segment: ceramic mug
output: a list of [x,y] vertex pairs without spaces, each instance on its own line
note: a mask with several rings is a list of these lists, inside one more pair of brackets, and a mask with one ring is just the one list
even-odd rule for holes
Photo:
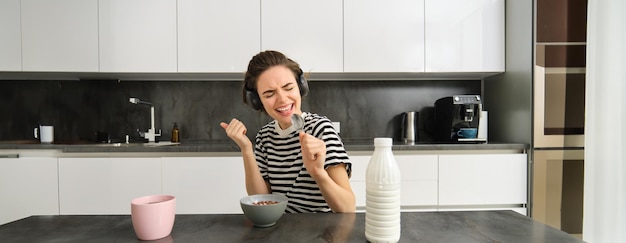
[[457,132],[457,136],[460,138],[475,138],[477,137],[478,129],[476,128],[460,128]]
[[39,139],[41,143],[52,143],[54,140],[54,127],[52,126],[48,126],[40,125],[39,127],[35,127],[34,130],[34,137]]
[[137,236],[141,240],[155,240],[163,238],[169,235],[172,231],[175,219],[176,198],[171,195],[151,195],[132,199],[131,202],[131,219],[133,227]]

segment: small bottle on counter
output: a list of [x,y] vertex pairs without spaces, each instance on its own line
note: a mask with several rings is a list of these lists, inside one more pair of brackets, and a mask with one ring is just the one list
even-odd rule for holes
[[372,243],[385,242],[399,242],[401,232],[400,211],[400,171],[392,152],[392,138],[374,138],[375,149],[366,170],[366,202],[365,225],[365,235],[367,240]]
[[177,123],[174,123],[171,135],[171,142],[175,142],[176,143],[180,142],[180,132],[178,128]]

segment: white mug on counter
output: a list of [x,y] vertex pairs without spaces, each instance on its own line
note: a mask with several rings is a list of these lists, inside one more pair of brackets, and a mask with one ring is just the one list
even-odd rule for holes
[[52,143],[54,140],[54,127],[52,126],[48,126],[40,125],[39,127],[35,127],[34,130],[34,137],[39,139],[41,143]]
[[478,128],[478,133],[477,137],[485,139],[485,141],[487,141],[488,135],[488,111],[481,111],[479,123]]

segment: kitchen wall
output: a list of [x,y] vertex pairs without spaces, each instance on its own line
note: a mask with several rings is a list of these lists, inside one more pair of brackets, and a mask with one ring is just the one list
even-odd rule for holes
[[[162,140],[169,140],[173,123],[177,122],[181,132],[181,140],[228,140],[219,123],[236,117],[247,125],[249,137],[253,138],[260,127],[271,120],[265,113],[255,111],[243,104],[240,90],[241,82],[225,81],[129,81],[107,80],[48,81],[0,81],[0,136],[0,140],[33,140],[33,128],[39,124],[55,126],[55,140],[59,142],[95,141],[95,131],[108,132],[113,140],[122,140],[127,133],[134,140],[140,139],[136,130],[147,131],[150,123],[150,110],[148,106],[129,103],[129,97],[135,97],[155,104],[156,129],[162,129]],[[313,81],[309,82],[311,91],[303,100],[303,110],[317,113],[341,123],[341,136],[345,139],[371,139],[375,137],[399,137],[400,123],[400,113],[407,111],[420,111],[420,141],[432,141],[427,131],[431,125],[433,105],[436,99],[455,94],[481,94],[481,80],[449,80],[421,81]]]
[[505,51],[506,55],[505,64],[506,72],[501,74],[490,77],[484,80],[483,87],[485,107],[489,112],[489,141],[504,141],[513,143],[532,144],[533,126],[532,106],[533,94],[533,83],[534,21],[534,1],[530,0],[523,1],[506,1],[506,19],[505,23],[506,35]]

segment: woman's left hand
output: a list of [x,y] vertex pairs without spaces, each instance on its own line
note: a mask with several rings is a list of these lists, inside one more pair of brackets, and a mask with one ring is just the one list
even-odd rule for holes
[[299,136],[304,166],[312,177],[314,178],[321,173],[326,173],[324,168],[324,164],[326,152],[326,145],[324,141],[304,132],[300,132]]

